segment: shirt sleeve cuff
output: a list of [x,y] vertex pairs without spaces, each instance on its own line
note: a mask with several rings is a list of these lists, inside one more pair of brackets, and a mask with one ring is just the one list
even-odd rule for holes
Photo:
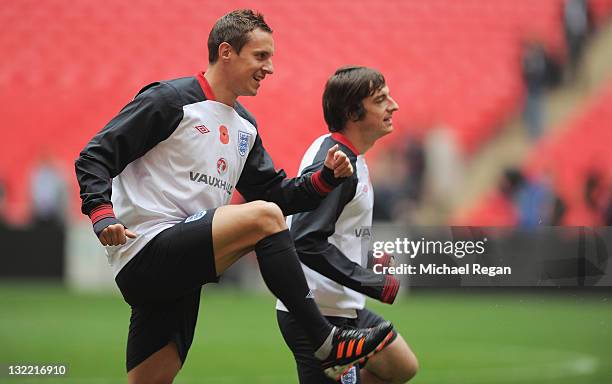
[[385,281],[385,282],[381,296],[381,301],[384,303],[392,304],[396,297],[399,290],[400,282],[401,281],[390,275],[387,275]]
[[391,263],[392,257],[390,254],[385,253],[382,257],[378,259],[376,263],[381,265],[383,267],[389,267]]
[[332,191],[336,187],[346,180],[346,178],[335,178],[333,172],[329,167],[323,166],[323,168],[313,173],[311,177],[311,181],[314,187],[320,195],[325,195]]
[[120,223],[118,219],[116,218],[111,204],[104,204],[97,207],[90,212],[89,216],[91,221],[92,221],[93,229],[97,236],[108,226],[114,224]]

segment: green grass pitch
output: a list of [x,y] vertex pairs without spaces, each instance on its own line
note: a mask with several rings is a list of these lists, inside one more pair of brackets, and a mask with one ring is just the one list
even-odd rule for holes
[[[368,306],[393,322],[419,357],[421,370],[413,382],[438,384],[539,383],[603,384],[612,382],[612,301],[610,292],[583,294],[566,291],[550,294],[532,294],[521,291],[510,293],[446,293],[416,293],[405,295],[392,307],[372,302]],[[58,286],[11,284],[0,284],[0,366],[12,363],[69,363],[69,377],[22,379],[8,378],[5,372],[0,373],[0,383],[124,383],[124,349],[130,309],[117,294],[73,294]],[[294,362],[277,329],[273,297],[205,287],[195,339],[186,363],[175,383],[295,383]],[[251,343],[238,343],[246,335]]]

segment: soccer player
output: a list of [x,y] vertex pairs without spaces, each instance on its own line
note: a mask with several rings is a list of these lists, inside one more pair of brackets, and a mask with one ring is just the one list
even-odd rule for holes
[[[323,96],[324,117],[330,133],[316,139],[305,153],[300,166],[300,174],[304,175],[320,168],[329,149],[339,145],[348,155],[354,169],[352,177],[335,190],[313,211],[295,214],[287,219],[309,286],[321,311],[331,323],[340,326],[373,327],[386,322],[383,318],[364,307],[366,296],[392,304],[399,289],[399,281],[392,276],[379,275],[367,268],[367,258],[361,258],[364,236],[372,224],[373,192],[364,155],[380,138],[392,132],[392,114],[398,110],[398,105],[391,96],[383,76],[379,71],[365,67],[352,66],[338,69],[327,82]],[[385,349],[365,362],[360,370],[355,366],[340,378],[342,383],[404,383],[416,374],[418,364],[415,356],[402,337],[393,330],[392,341]],[[315,356],[315,350],[294,314],[289,311],[280,297],[277,303],[277,319],[284,338],[295,357],[300,384],[320,384],[334,381],[325,377],[321,363]],[[338,356],[354,354],[359,346],[349,341],[338,348]],[[385,266],[389,264],[391,257],[387,255],[375,261]]]
[[[216,282],[226,269],[249,251],[255,251],[263,278],[268,287],[291,311],[315,348],[315,354],[331,376],[337,376],[351,365],[379,349],[392,334],[392,325],[388,322],[373,328],[359,331],[333,326],[322,316],[312,298],[283,216],[316,208],[326,195],[353,173],[352,165],[338,147],[330,148],[321,167],[294,179],[288,179],[283,171],[277,171],[262,144],[254,118],[236,101],[239,96],[255,96],[264,78],[273,73],[272,57],[274,50],[272,32],[261,15],[250,10],[236,10],[220,18],[211,30],[208,41],[209,67],[195,76],[153,83],[143,88],[84,148],[75,164],[82,202],[82,211],[90,217],[96,234],[106,249],[119,289],[132,310],[128,335],[126,363],[129,383],[171,383],[185,360],[193,339],[202,284]],[[361,354],[338,357],[337,347],[348,342],[364,344]],[[228,205],[235,189],[249,202],[236,206]],[[245,350],[251,341],[244,339]]]

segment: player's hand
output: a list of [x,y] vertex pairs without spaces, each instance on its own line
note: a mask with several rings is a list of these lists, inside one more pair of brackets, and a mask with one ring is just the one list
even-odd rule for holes
[[137,235],[125,227],[121,224],[114,224],[107,227],[100,233],[99,238],[102,245],[107,246],[114,246],[121,245],[125,244],[128,237],[132,239],[137,237]]
[[343,178],[350,177],[353,173],[353,168],[351,163],[345,153],[340,150],[338,143],[328,150],[328,152],[324,164],[327,168],[331,169],[334,173],[334,178]]

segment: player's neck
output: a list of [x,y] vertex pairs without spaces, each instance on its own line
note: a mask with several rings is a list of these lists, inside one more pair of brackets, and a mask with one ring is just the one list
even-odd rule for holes
[[210,66],[204,74],[204,76],[211,88],[215,98],[215,101],[225,104],[231,107],[234,107],[237,97],[232,91],[228,89],[227,84],[223,79],[223,77],[216,66]]
[[364,154],[374,145],[374,141],[370,141],[363,135],[359,131],[355,126],[355,129],[348,126],[347,123],[347,127],[339,133],[346,137],[359,153],[357,154]]

